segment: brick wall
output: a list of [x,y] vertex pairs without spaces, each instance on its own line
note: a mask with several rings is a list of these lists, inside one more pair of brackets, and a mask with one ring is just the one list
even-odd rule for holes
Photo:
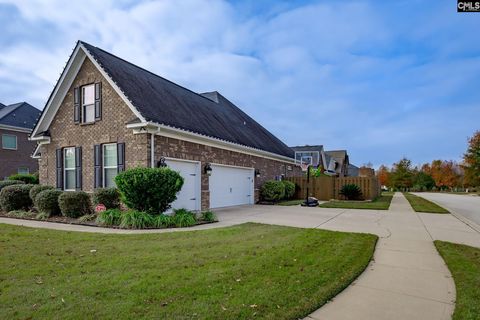
[[[38,171],[38,163],[36,159],[30,158],[36,146],[36,143],[28,140],[28,133],[21,132],[10,130],[0,129],[0,180],[3,180],[4,178],[17,173],[19,167],[27,167],[30,173],[34,173]],[[1,135],[4,134],[13,135],[17,136],[17,150],[3,149],[1,143]]]
[[[148,142],[146,134],[134,135],[131,129],[126,129],[126,123],[136,118],[134,114],[98,71],[90,60],[86,59],[60,107],[50,126],[51,143],[41,147],[42,157],[40,161],[40,183],[56,186],[56,164],[55,153],[57,148],[81,146],[82,150],[83,190],[88,192],[93,191],[94,183],[94,158],[93,149],[95,144],[114,142],[125,142],[125,159],[127,168],[147,165],[147,159],[146,146]],[[92,124],[74,124],[73,88],[96,82],[102,82],[102,119]]]

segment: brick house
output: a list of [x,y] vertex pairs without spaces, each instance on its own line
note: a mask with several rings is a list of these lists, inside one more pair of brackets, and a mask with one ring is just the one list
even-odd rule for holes
[[296,174],[300,171],[294,164],[293,151],[254,120],[217,92],[198,94],[89,44],[79,41],[49,99],[30,139],[38,142],[40,183],[54,185],[63,190],[82,190],[90,192],[96,188],[113,186],[116,173],[137,166],[168,166],[177,171],[184,177],[185,183],[172,207],[196,210],[254,203],[258,200],[258,190],[264,181]]
[[34,173],[38,171],[38,161],[31,157],[36,146],[35,142],[29,141],[28,137],[40,115],[40,111],[26,102],[21,102],[6,106],[0,103],[0,171],[0,180],[4,179],[13,174],[22,173]]

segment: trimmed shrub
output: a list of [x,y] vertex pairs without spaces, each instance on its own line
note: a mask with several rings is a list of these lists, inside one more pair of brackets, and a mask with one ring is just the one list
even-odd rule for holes
[[177,197],[177,193],[181,190],[184,180],[179,173],[168,168],[142,168],[140,167],[127,170],[118,174],[115,178],[116,184],[121,195],[122,200],[129,208],[154,214],[159,214],[164,212],[171,207],[171,203],[175,201]]
[[109,209],[98,213],[97,222],[103,225],[112,226],[118,226],[120,223],[122,215],[122,211],[119,209]]
[[283,185],[284,183],[285,191],[285,199],[290,199],[294,196],[296,187],[295,185],[296,184],[292,182],[287,180],[282,180]]
[[153,226],[156,228],[166,228],[170,227],[175,226],[175,223],[173,217],[168,215],[162,214],[161,214],[153,217]]
[[4,187],[0,192],[0,206],[3,210],[8,212],[15,210],[28,210],[33,204],[31,199],[29,193],[33,185],[29,184],[18,184]]
[[35,206],[36,206],[35,200],[37,195],[41,192],[45,190],[49,190],[56,189],[52,186],[44,185],[36,185],[31,189],[29,194],[31,199]]
[[201,218],[203,221],[212,222],[217,220],[216,214],[211,211],[204,211],[206,212],[202,212],[202,214]]
[[260,193],[262,198],[267,201],[271,201],[275,202],[280,200],[284,198],[285,196],[285,185],[281,181],[271,180],[270,180],[265,182],[261,188]]
[[11,217],[20,218],[25,218],[32,217],[32,212],[21,210],[14,210],[7,213],[7,216]]
[[25,184],[23,181],[15,180],[3,180],[1,181],[0,182],[0,192],[4,187],[12,185]]
[[357,200],[361,198],[362,194],[360,187],[354,184],[345,184],[347,185],[342,186],[340,190],[339,194],[344,196],[349,200]]
[[180,209],[174,210],[173,221],[175,226],[178,227],[188,227],[192,226],[196,224],[196,218],[195,213],[192,212],[182,208],[183,209]]
[[143,229],[148,228],[153,226],[154,221],[153,216],[147,213],[142,211],[133,210],[129,210],[122,213],[121,217],[120,226],[121,228],[138,229]]
[[60,209],[63,215],[68,217],[75,218],[88,214],[92,211],[90,198],[88,194],[82,191],[76,191],[74,192],[64,192],[59,196],[58,201]]
[[60,215],[61,211],[59,205],[59,197],[63,192],[59,190],[53,189],[47,189],[37,193],[34,203],[39,212],[47,214],[48,216],[55,215]]
[[9,176],[8,180],[21,181],[22,181],[27,184],[39,184],[39,180],[37,175],[31,174],[16,174]]
[[93,198],[93,205],[102,204],[108,209],[112,209],[119,208],[120,206],[120,195],[117,188],[99,188],[94,191]]

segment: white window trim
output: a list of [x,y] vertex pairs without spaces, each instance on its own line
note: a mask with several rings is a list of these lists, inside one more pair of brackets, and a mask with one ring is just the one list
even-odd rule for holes
[[[18,150],[18,139],[16,135],[10,134],[2,134],[2,149],[9,150]],[[3,142],[3,138],[4,136],[7,137],[7,136],[10,137],[14,137],[15,139],[15,148],[9,148],[4,146]]]
[[[95,84],[89,84],[85,85],[80,88],[81,99],[81,112],[82,110],[81,117],[81,123],[87,124],[94,123],[95,121]],[[93,103],[91,104],[84,104],[84,89],[87,87],[93,87]],[[87,122],[86,119],[86,113],[85,111],[86,107],[90,107],[90,105],[93,109],[93,120]]]
[[105,147],[110,145],[114,145],[117,149],[118,148],[117,143],[108,143],[102,145],[102,187],[105,188],[106,188],[106,173],[105,175],[106,169],[116,169],[118,170],[118,150],[116,156],[116,160],[117,165],[113,166],[105,166]]
[[30,173],[29,168],[30,167],[18,167],[17,169],[17,173],[20,174],[21,174],[20,171],[20,169],[26,169],[26,173],[22,173],[24,174],[28,174]]
[[[73,168],[66,168],[66,164],[65,166],[66,161],[66,157],[65,155],[67,150],[69,149],[73,149],[74,160],[76,156],[76,152],[75,147],[68,147],[63,149],[63,187],[64,191],[74,191],[77,189],[67,189],[66,187],[67,183],[66,178],[67,174],[67,171],[74,171],[74,173],[76,169],[74,164]],[[76,186],[76,175],[74,175],[74,180]]]

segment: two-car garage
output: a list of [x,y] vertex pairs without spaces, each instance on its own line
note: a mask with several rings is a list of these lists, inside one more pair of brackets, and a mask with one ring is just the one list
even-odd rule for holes
[[[254,168],[248,168],[215,164],[211,163],[212,170],[209,178],[210,208],[216,208],[241,205],[250,204],[254,204]],[[189,210],[200,210],[201,206],[201,163],[197,161],[192,161],[168,158],[166,161],[167,166],[181,174],[184,179],[184,184],[181,190],[177,196],[177,200],[172,205],[173,208],[185,208]]]

